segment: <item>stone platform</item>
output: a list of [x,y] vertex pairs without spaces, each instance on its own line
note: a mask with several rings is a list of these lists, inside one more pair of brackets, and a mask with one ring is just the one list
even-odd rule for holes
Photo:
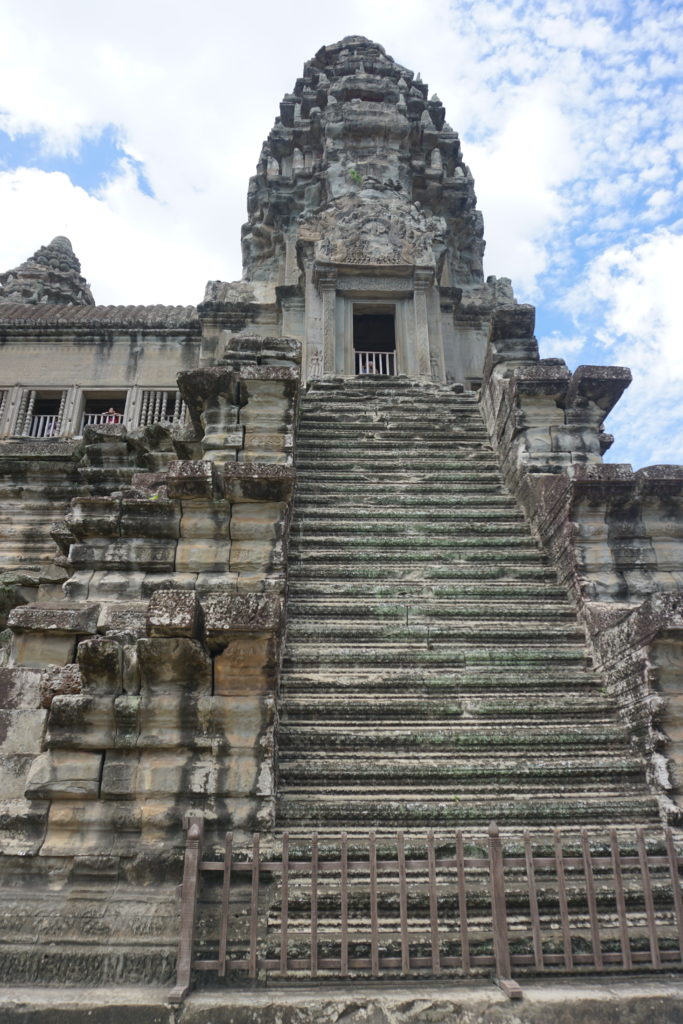
[[182,1007],[174,1010],[165,1003],[169,990],[159,988],[61,989],[58,995],[50,989],[12,988],[0,990],[0,1021],[4,1024],[218,1024],[432,1024],[624,1024],[676,1024],[683,1021],[683,977],[666,975],[654,977],[564,979],[526,982],[523,1001],[512,1003],[491,983],[446,984],[408,984],[390,987],[383,985],[270,988],[262,991],[230,988],[193,993]]

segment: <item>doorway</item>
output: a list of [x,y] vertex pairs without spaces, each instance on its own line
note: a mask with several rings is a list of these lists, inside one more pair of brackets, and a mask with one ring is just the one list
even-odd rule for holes
[[355,371],[356,375],[374,375],[391,376],[396,375],[396,349],[395,312],[393,307],[386,306],[372,309],[354,307],[353,320],[353,342]]

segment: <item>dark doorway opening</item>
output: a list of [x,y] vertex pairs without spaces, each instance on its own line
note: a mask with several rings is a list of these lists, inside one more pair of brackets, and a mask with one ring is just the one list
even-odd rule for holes
[[393,312],[374,312],[370,313],[353,313],[353,343],[356,374],[396,375],[396,353],[395,320]]

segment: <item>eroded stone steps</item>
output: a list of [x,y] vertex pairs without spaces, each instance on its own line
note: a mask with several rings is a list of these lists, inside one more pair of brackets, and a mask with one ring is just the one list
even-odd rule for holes
[[644,785],[640,760],[629,755],[625,732],[585,657],[584,636],[546,558],[531,537],[522,514],[505,489],[473,396],[459,396],[436,385],[364,380],[315,384],[304,397],[297,439],[298,480],[289,549],[288,629],[283,664],[279,735],[280,825],[296,829],[472,827],[487,826],[492,817],[507,825],[651,821],[658,812]]

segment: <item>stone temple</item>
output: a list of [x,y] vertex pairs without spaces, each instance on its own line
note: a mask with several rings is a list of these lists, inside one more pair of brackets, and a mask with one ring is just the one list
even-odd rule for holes
[[[0,827],[0,974],[5,985],[173,985],[180,930],[178,897],[188,817],[203,819],[205,850],[217,850],[228,830],[237,845],[257,833],[272,859],[317,835],[322,849],[342,834],[359,849],[401,831],[417,857],[432,831],[439,850],[451,835],[485,836],[492,820],[513,844],[527,831],[560,838],[612,828],[616,842],[639,826],[677,842],[683,777],[683,468],[672,465],[633,470],[601,461],[612,440],[602,423],[631,380],[626,368],[581,366],[572,374],[562,359],[539,359],[532,306],[516,303],[510,280],[483,277],[483,223],[459,139],[427,85],[366,38],[352,36],[318,51],[284,99],[249,184],[241,282],[210,281],[199,306],[97,306],[67,237],[57,237],[0,279]],[[625,928],[646,927],[627,890]],[[392,910],[380,894],[380,925],[390,931]],[[247,906],[250,888],[243,878],[234,897]],[[252,898],[267,905],[272,893],[263,885]]]

